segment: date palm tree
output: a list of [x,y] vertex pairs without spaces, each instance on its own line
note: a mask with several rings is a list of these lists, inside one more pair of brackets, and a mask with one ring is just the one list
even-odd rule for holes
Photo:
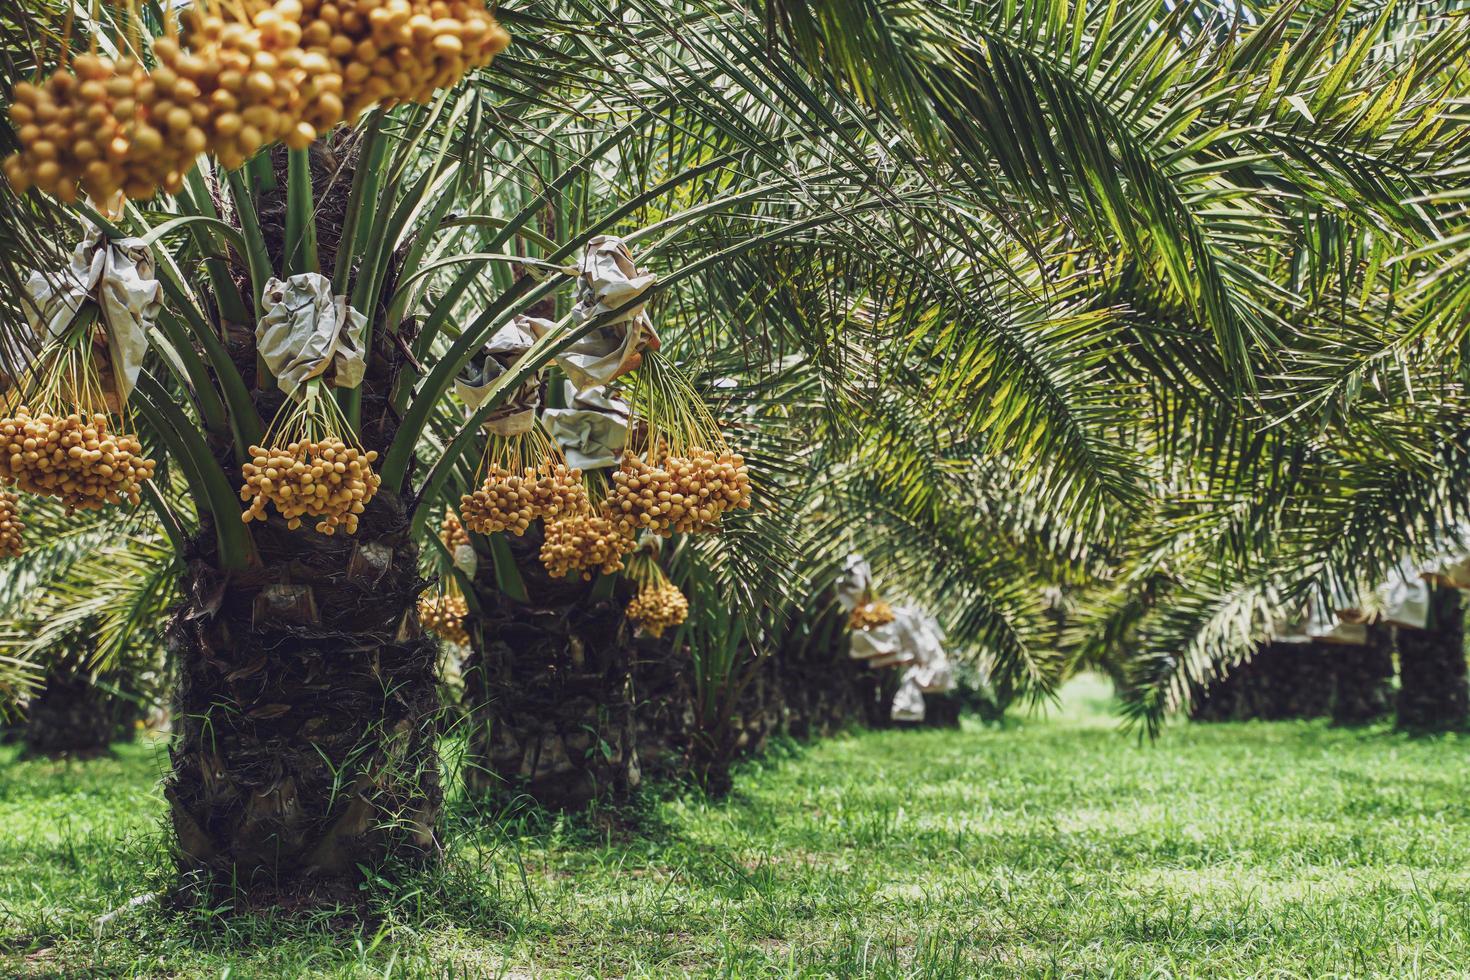
[[28,755],[86,757],[104,754],[112,743],[132,739],[147,710],[167,697],[169,673],[161,627],[177,597],[173,589],[179,575],[170,547],[146,510],[123,517],[114,514],[66,515],[61,507],[37,501],[26,510],[26,531],[31,543],[23,556],[0,565],[0,663],[11,664],[22,688],[10,693],[0,683],[0,714],[24,696],[23,717],[17,719],[16,735]]
[[[361,868],[393,856],[432,861],[439,805],[434,652],[415,616],[426,527],[475,480],[483,422],[518,388],[618,311],[572,326],[560,273],[596,234],[618,233],[660,277],[647,298],[674,361],[712,393],[718,378],[756,394],[798,383],[804,398],[757,412],[751,442],[805,430],[805,448],[769,441],[767,504],[745,529],[689,547],[711,582],[741,584],[706,635],[738,645],[709,703],[735,706],[741,684],[801,610],[806,580],[786,549],[739,551],[745,542],[776,542],[785,503],[937,610],[959,645],[988,662],[1002,698],[1047,692],[1067,665],[1036,641],[1041,589],[1056,582],[1093,590],[1095,645],[1127,644],[1134,715],[1154,723],[1203,672],[1260,642],[1266,618],[1312,589],[1364,581],[1428,539],[1464,506],[1464,390],[1456,372],[1470,298],[1461,276],[1466,132],[1453,110],[1463,92],[1464,19],[1349,19],[1300,4],[1228,10],[1204,3],[809,3],[546,1],[502,13],[517,45],[434,104],[382,110],[305,150],[274,150],[231,172],[204,161],[175,194],[133,204],[115,223],[78,209],[107,235],[136,234],[153,250],[166,301],[131,405],[194,499],[192,513],[145,494],[185,571],[171,640],[181,673],[169,800],[184,873],[241,887],[251,902],[354,894]],[[364,382],[335,400],[338,434],[378,453],[379,486],[353,535],[317,535],[277,517],[242,524],[236,490],[285,398],[259,361],[255,330],[268,280],[314,272],[366,318]],[[503,665],[590,664],[587,699],[559,698],[549,726],[523,708],[539,687],[501,669],[483,758],[504,728],[523,761],[533,728],[550,729],[583,788],[629,784],[627,638],[612,583],[538,582],[533,541],[480,540],[478,573],[466,582],[482,664],[493,649]],[[454,380],[503,322],[548,307],[561,325],[536,343],[468,417],[449,400]],[[486,768],[511,776],[512,751]],[[6,268],[40,259],[18,247]]]
[[[118,221],[78,208],[107,237],[135,234],[153,252],[166,301],[131,403],[141,424],[179,470],[196,505],[192,517],[147,494],[182,562],[185,603],[169,634],[181,675],[168,795],[181,868],[188,878],[240,888],[249,904],[305,896],[351,899],[362,867],[392,858],[433,859],[439,804],[434,649],[419,629],[414,606],[422,589],[414,533],[465,461],[485,416],[533,373],[607,317],[547,335],[497,386],[483,409],[437,441],[431,432],[456,376],[499,324],[545,300],[563,280],[558,272],[592,236],[630,221],[643,223],[629,238],[676,261],[653,295],[728,257],[878,208],[842,187],[804,197],[802,181],[741,171],[741,153],[758,160],[772,142],[746,127],[747,145],[702,152],[697,141],[641,171],[649,179],[592,215],[568,208],[605,166],[636,160],[651,136],[678,120],[674,108],[697,98],[706,79],[694,70],[651,104],[615,89],[588,97],[573,79],[570,105],[549,99],[548,65],[585,72],[600,48],[553,22],[538,30],[532,18],[522,35],[527,55],[498,61],[493,84],[471,84],[431,105],[374,113],[359,130],[330,136],[310,150],[277,150],[231,172],[203,159],[176,194],[129,206]],[[378,454],[380,483],[354,534],[318,535],[276,517],[243,524],[237,494],[252,447],[265,444],[285,398],[259,359],[254,329],[268,280],[311,273],[330,276],[333,291],[365,316],[366,376],[337,399],[335,434]],[[582,117],[605,126],[542,182],[528,171],[527,148],[556,140]],[[772,211],[741,218],[742,209],[772,200]],[[625,65],[592,66],[610,78]],[[433,465],[416,465],[426,447]]]

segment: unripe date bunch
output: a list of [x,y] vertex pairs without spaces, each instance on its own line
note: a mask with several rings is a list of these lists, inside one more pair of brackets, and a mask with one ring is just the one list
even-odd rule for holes
[[584,580],[590,580],[595,572],[611,574],[623,569],[622,557],[635,549],[634,537],[619,529],[613,522],[598,514],[588,511],[546,521],[540,559],[551,576],[561,578],[578,572]]
[[625,454],[619,469],[612,473],[612,489],[604,504],[606,515],[628,534],[645,529],[663,535],[711,530],[717,527],[725,511],[750,507],[751,491],[748,469],[741,455],[730,451],[693,449],[683,456],[663,455],[655,464],[633,453]]
[[242,467],[245,483],[239,495],[250,506],[242,513],[242,521],[266,520],[266,504],[273,504],[292,530],[300,527],[303,518],[316,519],[315,530],[330,536],[341,526],[349,535],[357,531],[359,517],[378,489],[382,479],[371,469],[378,453],[347,445],[340,438],[329,437],[316,441],[304,440],[281,447],[250,447],[251,461]]
[[480,534],[492,534],[504,530],[520,537],[536,519],[552,520],[561,516],[579,513],[587,509],[587,497],[580,470],[561,464],[546,463],[539,467],[525,467],[515,471],[496,465],[488,467],[484,481],[478,489],[461,497],[460,512],[465,528]]
[[19,514],[19,500],[17,495],[8,491],[0,490],[0,557],[19,557],[23,551],[23,532],[24,524]]
[[678,588],[669,582],[662,582],[644,588],[630,601],[626,609],[627,618],[655,638],[660,637],[666,629],[679,625],[686,621],[689,610],[688,600]]
[[457,548],[470,544],[469,534],[456,514],[451,510],[446,510],[440,529],[440,539],[448,553],[453,556]]
[[138,504],[142,484],[153,477],[156,462],[144,458],[142,446],[134,435],[111,433],[109,417],[103,413],[56,415],[44,412],[33,415],[22,405],[13,416],[0,419],[0,477],[17,485],[22,491],[59,498],[71,512],[77,509],[96,510],[107,504]]
[[463,646],[469,645],[469,635],[464,623],[468,613],[467,599],[459,595],[421,597],[418,606],[419,617],[424,628],[452,644]]
[[851,629],[865,629],[885,625],[895,620],[895,613],[888,602],[881,600],[874,600],[867,602],[861,603],[855,607],[851,615],[849,624]]
[[260,149],[278,141],[299,150],[342,121],[353,122],[370,105],[429,101],[438,89],[456,84],[469,70],[487,65],[510,41],[483,4],[468,0],[280,0],[249,13],[238,7],[184,10],[181,37],[171,33],[153,41],[154,66],[150,71],[130,56],[116,61],[93,53],[83,54],[39,85],[18,83],[10,115],[21,149],[4,162],[5,176],[19,193],[33,186],[70,204],[83,192],[104,202],[120,191],[128,198],[147,199],[159,190],[175,193],[200,153],[212,153],[225,169],[237,169]]

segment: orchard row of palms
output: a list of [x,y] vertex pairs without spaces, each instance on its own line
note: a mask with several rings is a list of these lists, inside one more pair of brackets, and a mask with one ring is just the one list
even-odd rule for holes
[[[131,203],[110,222],[93,210],[0,191],[5,324],[20,335],[15,298],[28,270],[54,268],[88,223],[147,241],[166,297],[128,416],[161,467],[141,509],[83,517],[35,504],[26,547],[0,585],[10,623],[0,655],[0,691],[22,689],[68,627],[92,616],[104,658],[146,645],[170,604],[175,727],[168,795],[184,871],[240,881],[297,867],[338,888],[392,852],[432,853],[438,817],[439,650],[416,626],[417,601],[454,583],[469,603],[471,744],[497,778],[496,739],[594,730],[607,752],[590,785],[615,783],[629,639],[623,582],[549,579],[528,539],[473,536],[475,571],[458,570],[436,536],[440,517],[476,482],[487,414],[607,316],[547,334],[468,416],[452,381],[498,327],[519,313],[565,321],[573,300],[560,273],[599,234],[618,234],[659,278],[647,295],[666,361],[692,380],[756,475],[756,503],[713,534],[676,537],[661,558],[691,599],[690,621],[672,642],[688,658],[703,716],[720,718],[765,658],[801,649],[840,657],[825,591],[848,553],[866,554],[883,589],[936,611],[958,656],[982,671],[1002,699],[1043,697],[1080,661],[1120,664],[1132,717],[1153,727],[1213,672],[1248,655],[1301,602],[1367,590],[1405,557],[1444,551],[1470,504],[1465,358],[1469,328],[1470,22],[1456,4],[970,2],[547,0],[498,9],[512,47],[432,104],[381,110],[301,151],[279,147],[228,173],[203,160],[178,193]],[[366,380],[342,405],[358,440],[377,453],[382,485],[351,537],[240,519],[240,469],[284,399],[258,367],[252,325],[267,278],[318,270],[370,320]],[[51,68],[64,11],[34,6],[2,15],[8,84]],[[116,25],[77,17],[70,43],[118,44]],[[603,689],[570,693],[571,659],[600,666]],[[1076,603],[1062,637],[1047,614],[1059,593]]]

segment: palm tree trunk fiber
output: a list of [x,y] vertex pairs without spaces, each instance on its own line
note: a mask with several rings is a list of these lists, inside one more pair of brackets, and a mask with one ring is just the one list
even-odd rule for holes
[[1423,732],[1457,730],[1465,726],[1470,709],[1470,692],[1467,688],[1467,672],[1464,645],[1464,610],[1459,590],[1436,585],[1431,591],[1428,622],[1426,630],[1399,629],[1396,636],[1399,654],[1400,686],[1397,703],[1397,726],[1403,730]]
[[648,779],[665,781],[683,779],[690,771],[690,751],[696,722],[695,718],[688,656],[677,651],[667,637],[660,639],[642,637],[635,642],[632,668],[637,754],[642,773]]
[[24,724],[18,730],[18,739],[23,745],[24,758],[93,758],[106,754],[113,742],[134,737],[134,723],[143,715],[137,703],[102,686],[118,679],[95,676],[75,655],[64,655],[48,667],[42,688],[27,702]]
[[1334,661],[1342,646],[1314,643],[1269,643],[1262,645],[1251,659],[1233,667],[1222,677],[1213,679],[1195,698],[1191,708],[1191,720],[1201,721],[1284,720],[1323,717],[1330,713],[1334,687]]
[[419,628],[415,603],[422,587],[407,514],[397,499],[381,491],[369,505],[355,537],[288,531],[278,517],[254,532],[261,561],[245,572],[223,573],[213,563],[208,532],[197,543],[186,574],[187,600],[170,627],[170,641],[182,671],[174,712],[176,731],[167,790],[184,884],[214,896],[230,891],[244,907],[359,901],[361,869],[396,859],[420,864],[437,856],[436,827],[442,799],[436,752],[438,728],[437,647]]
[[472,793],[508,797],[523,794],[545,808],[574,809],[596,800],[624,800],[641,782],[630,680],[633,647],[623,615],[624,599],[617,595],[595,596],[590,582],[549,578],[539,560],[540,534],[534,530],[509,542],[530,598],[518,603],[496,587],[490,561],[482,560],[475,587],[481,613],[470,622],[472,653],[464,668],[466,707],[471,723],[465,781]]
[[1343,646],[1338,649],[1334,658],[1334,684],[1331,716],[1335,725],[1358,725],[1370,723],[1387,715],[1392,708],[1394,671],[1392,655],[1392,637],[1390,628],[1371,624],[1368,628],[1368,644],[1361,646]]
[[925,693],[925,717],[923,725],[929,728],[956,729],[960,728],[961,706],[960,698],[951,693]]

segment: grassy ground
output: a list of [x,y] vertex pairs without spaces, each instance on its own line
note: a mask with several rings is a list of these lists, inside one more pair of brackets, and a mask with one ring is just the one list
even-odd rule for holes
[[368,924],[164,913],[146,904],[122,911],[99,934],[94,919],[165,882],[157,747],[127,746],[116,759],[70,766],[0,763],[0,976],[415,977],[716,974],[731,976],[1193,976],[1460,975],[1470,961],[1470,747],[1455,738],[1414,742],[1381,730],[1344,732],[1306,723],[1179,727],[1153,747],[1119,736],[1095,681],[1069,687],[1062,711],[1001,730],[880,733],[834,739],[743,771],[733,800],[719,804],[687,798],[648,804],[636,835],[599,836],[596,821],[556,821],[534,816],[506,822],[460,813],[449,871],[375,896],[382,914]]

